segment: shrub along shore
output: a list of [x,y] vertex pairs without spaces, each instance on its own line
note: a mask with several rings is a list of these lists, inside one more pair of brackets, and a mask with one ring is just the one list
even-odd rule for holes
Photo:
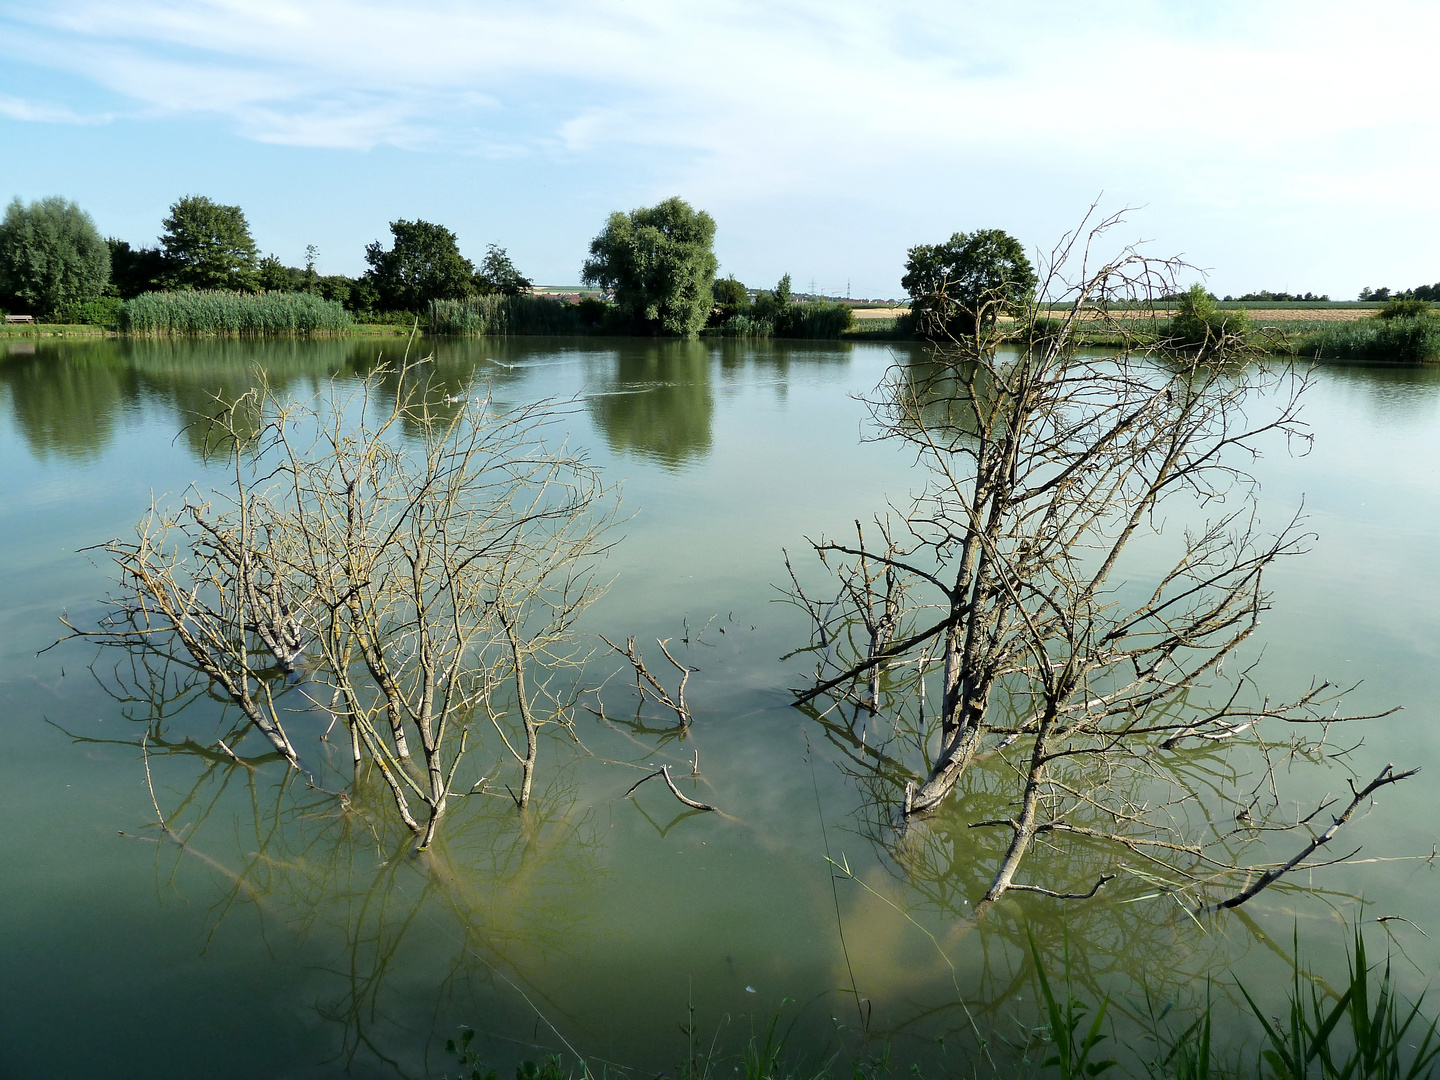
[[[311,293],[184,290],[146,293],[129,300],[98,304],[87,322],[21,323],[0,327],[0,337],[173,336],[347,336],[408,333],[417,326],[425,334],[480,337],[620,335],[634,333],[611,304],[596,295],[575,299],[542,295],[492,295],[431,302],[426,313],[387,313],[384,323],[359,320],[340,303]],[[1353,303],[1219,303],[1196,292],[1170,307],[1116,308],[1087,317],[1075,331],[1076,343],[1106,348],[1124,344],[1197,346],[1221,336],[1270,355],[1376,363],[1440,363],[1440,315],[1425,301],[1401,300],[1382,305]],[[910,315],[857,319],[851,305],[833,301],[777,299],[774,293],[760,293],[755,299],[717,311],[701,337],[873,341],[910,341],[917,337]],[[1057,327],[1065,309],[1042,306],[1033,328],[1038,332]],[[1002,332],[1018,330],[1012,319]]]

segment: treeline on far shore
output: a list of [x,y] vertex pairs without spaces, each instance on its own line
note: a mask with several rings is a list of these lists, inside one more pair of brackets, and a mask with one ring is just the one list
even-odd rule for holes
[[[315,247],[307,248],[305,267],[289,267],[273,256],[260,257],[241,207],[222,205],[202,196],[185,196],[170,207],[158,245],[136,248],[116,238],[103,239],[87,213],[61,198],[11,203],[0,226],[0,312],[31,322],[88,326],[134,335],[243,335],[347,333],[361,326],[417,327],[435,334],[636,334],[692,337],[703,333],[742,337],[839,338],[855,329],[849,305],[792,296],[788,273],[773,290],[751,290],[731,276],[717,281],[713,219],[676,198],[626,214],[615,213],[592,243],[582,274],[591,295],[538,295],[504,248],[491,243],[478,266],[460,253],[458,239],[447,227],[421,220],[393,220],[389,245],[377,240],[364,250],[369,270],[357,277],[319,274]],[[864,336],[908,336],[906,324],[892,320],[868,325]]]
[[908,249],[901,285],[910,298],[907,312],[858,320],[851,304],[794,295],[788,272],[770,289],[752,289],[732,276],[718,278],[714,219],[678,198],[610,216],[591,244],[580,275],[588,290],[540,296],[503,247],[490,243],[478,266],[461,254],[457,237],[447,227],[420,220],[392,220],[390,244],[374,241],[364,249],[368,270],[358,278],[318,274],[313,245],[302,268],[260,257],[242,209],[187,195],[171,206],[156,247],[134,249],[127,242],[102,238],[88,214],[60,197],[10,205],[0,223],[0,311],[28,320],[89,325],[138,336],[343,334],[379,324],[440,334],[483,336],[624,334],[687,337],[973,341],[999,346],[1064,331],[1070,344],[1203,350],[1224,347],[1325,359],[1440,362],[1440,318],[1430,304],[1440,285],[1396,292],[1365,289],[1360,302],[1390,297],[1370,318],[1273,322],[1250,317],[1254,307],[1337,307],[1322,295],[1264,291],[1222,301],[1199,285],[1139,304],[1102,305],[1067,323],[1054,307],[1036,301],[1039,283],[1021,242],[1000,229],[983,229]]

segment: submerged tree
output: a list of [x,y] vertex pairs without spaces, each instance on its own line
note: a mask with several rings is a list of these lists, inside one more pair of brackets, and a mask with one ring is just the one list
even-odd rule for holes
[[[120,569],[120,587],[98,629],[76,632],[125,650],[148,672],[161,663],[192,678],[233,709],[289,764],[314,776],[299,730],[312,732],[316,717],[348,731],[354,776],[378,775],[422,849],[431,842],[450,802],[476,785],[455,786],[464,757],[491,727],[519,766],[512,797],[524,809],[531,797],[542,727],[565,720],[578,655],[570,634],[576,617],[598,593],[591,560],[603,549],[607,492],[581,457],[542,446],[539,435],[558,413],[545,403],[503,411],[487,399],[440,400],[420,382],[414,366],[368,378],[354,398],[291,402],[265,385],[221,409],[208,443],[228,455],[230,482],[222,491],[188,493],[175,505],[154,507],[133,538],[105,545]],[[393,405],[376,411],[382,376],[398,382]]]
[[[1076,328],[1116,299],[1150,299],[1171,291],[1178,264],[1127,252],[1097,268],[1089,265],[1090,245],[1113,219],[1087,235],[1072,235],[1054,252],[1045,293],[1069,306],[1058,328],[1035,324],[1035,301],[1022,313],[1018,349],[996,349],[1000,330],[958,336],[928,359],[895,368],[870,404],[880,438],[905,444],[925,476],[923,491],[848,541],[821,539],[812,545],[840,587],[822,598],[793,571],[794,597],[814,621],[815,682],[796,699],[834,728],[848,708],[855,723],[889,722],[861,758],[893,790],[907,844],[925,843],[906,825],[936,811],[957,790],[967,825],[1000,836],[983,903],[1014,889],[1068,896],[1077,894],[1019,881],[1019,871],[1038,843],[1101,849],[1106,865],[1090,892],[1131,862],[1168,884],[1236,904],[1310,857],[1377,788],[1407,776],[1389,769],[1355,793],[1347,809],[1279,868],[1244,866],[1237,849],[1272,832],[1318,822],[1321,809],[1299,821],[1285,817],[1260,728],[1274,721],[1325,724],[1338,720],[1335,691],[1322,683],[1283,703],[1263,693],[1241,651],[1268,605],[1263,574],[1280,558],[1300,552],[1308,541],[1298,517],[1267,535],[1257,519],[1257,484],[1243,467],[1268,438],[1304,440],[1298,408],[1306,377],[1290,368],[1243,367],[1232,362],[1229,338],[1211,338],[1199,352],[1158,354],[1131,346],[1100,357],[1076,348]],[[1248,789],[1235,774],[1200,766],[1195,752],[1218,748],[1254,754],[1260,780]],[[1328,756],[1323,739],[1283,745],[1286,755]]]

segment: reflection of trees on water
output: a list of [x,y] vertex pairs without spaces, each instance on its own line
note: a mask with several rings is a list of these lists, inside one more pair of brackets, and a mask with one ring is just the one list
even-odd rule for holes
[[[889,705],[903,696],[908,678],[885,679],[886,703],[878,715],[859,705],[811,713],[832,748],[832,759],[861,796],[848,827],[878,854],[878,862],[863,871],[852,856],[835,871],[843,926],[876,928],[877,942],[850,943],[856,991],[886,999],[869,1020],[872,1033],[922,1051],[937,1039],[974,1050],[977,1037],[1001,1036],[989,1049],[998,1056],[1004,1043],[1025,1044],[1028,1024],[1036,1024],[1035,976],[1028,935],[1033,937],[1053,986],[1069,965],[1076,994],[1093,1006],[1109,997],[1111,1015],[1123,1030],[1145,1029],[1146,996],[1157,1005],[1203,1006],[1207,979],[1215,978],[1214,998],[1246,1011],[1228,973],[1239,955],[1254,949],[1268,950],[1288,965],[1293,956],[1291,940],[1273,938],[1243,910],[1196,918],[1185,882],[1173,880],[1170,868],[1136,853],[1108,889],[1085,901],[1013,895],[976,918],[971,907],[985,893],[1008,837],[999,829],[974,825],[1003,818],[1014,766],[998,751],[976,761],[966,785],[939,812],[919,823],[900,824],[893,812],[913,772],[906,761],[924,735]],[[1175,816],[1192,815],[1217,832],[1224,832],[1234,805],[1225,798],[1245,777],[1233,751],[1203,747],[1187,752],[1183,792],[1169,799]],[[1112,849],[1069,836],[1063,844],[1044,844],[1033,865],[1053,891],[1083,895],[1115,864]],[[1329,894],[1282,881],[1276,890],[1319,897],[1337,908],[1353,908],[1359,897]],[[1121,776],[1108,781],[1131,784],[1136,806],[1152,795],[1139,779]],[[850,969],[839,967],[838,985],[850,986]]]
[[345,739],[316,745],[313,782],[287,767],[275,752],[252,756],[236,752],[243,734],[183,667],[138,660],[119,671],[96,671],[138,730],[114,741],[71,736],[77,742],[116,742],[136,748],[159,821],[133,840],[153,842],[162,879],[202,865],[217,881],[210,931],[249,912],[272,947],[288,933],[325,951],[326,989],[314,1004],[319,1015],[335,1027],[336,1057],[345,1064],[379,1060],[402,1076],[430,1075],[445,1065],[440,1049],[457,1024],[482,1022],[493,1031],[530,1032],[546,1053],[582,1029],[535,977],[561,968],[586,942],[587,911],[603,879],[594,809],[582,804],[573,766],[550,769],[523,815],[504,792],[484,789],[464,798],[429,851],[414,855],[414,837],[398,821],[379,773],[362,775],[338,798],[324,788],[347,767]]
[[715,405],[714,370],[722,383],[737,382],[758,372],[769,377],[776,394],[783,397],[793,368],[837,367],[848,363],[848,356],[837,343],[815,348],[792,343],[710,339],[692,342],[625,340],[614,351],[587,358],[587,407],[613,452],[632,454],[674,469],[701,459],[710,453]]
[[648,343],[627,343],[619,351],[587,359],[587,408],[615,454],[630,453],[674,469],[706,455],[711,448],[714,402],[710,379],[710,347],[700,342],[669,341]]
[[[56,454],[80,460],[97,458],[113,440],[121,415],[147,406],[173,412],[185,445],[199,456],[209,451],[207,418],[219,415],[221,401],[233,401],[259,386],[260,372],[276,391],[300,397],[313,397],[327,380],[369,372],[382,364],[399,365],[408,347],[405,338],[358,339],[209,339],[109,340],[72,343],[42,343],[31,352],[0,357],[0,383],[7,388],[17,427],[36,456]],[[477,360],[475,349],[450,343],[416,342],[411,353],[434,351],[434,360],[415,369],[414,377],[435,381],[439,394],[461,395],[477,380],[503,387],[523,374],[500,352],[493,361]],[[398,386],[386,384],[392,398]]]
[[[363,339],[164,339],[39,343],[32,352],[0,356],[0,383],[7,387],[17,426],[36,455],[94,459],[113,440],[121,416],[145,406],[172,411],[186,446],[197,455],[208,452],[206,418],[217,415],[217,400],[233,401],[258,386],[259,372],[282,394],[312,397],[326,380],[371,372],[382,365],[395,369],[406,356],[430,358],[411,374],[432,383],[437,397],[503,393],[531,374],[537,343],[523,339],[424,339],[411,343],[404,337]],[[622,339],[599,348],[546,342],[543,356],[571,353],[582,360],[589,386],[587,409],[615,453],[631,453],[673,468],[702,458],[711,450],[714,409],[713,360],[723,381],[734,381],[755,370],[771,375],[775,392],[781,395],[794,368],[843,365],[849,358],[834,345],[818,348],[795,343],[695,342]],[[399,387],[385,382],[389,405]]]
[[22,355],[0,356],[0,381],[8,390],[16,425],[34,454],[43,460],[54,454],[77,461],[98,458],[113,437],[119,412],[138,395],[134,375],[118,356],[113,342],[98,345],[58,345]]

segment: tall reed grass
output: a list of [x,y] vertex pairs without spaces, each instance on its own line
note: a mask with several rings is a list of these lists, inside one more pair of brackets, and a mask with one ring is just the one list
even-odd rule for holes
[[535,335],[570,335],[582,333],[588,329],[579,306],[551,297],[522,295],[510,296],[497,294],[456,300],[432,300],[430,314],[430,332],[438,334],[477,336]]
[[895,341],[906,341],[913,340],[915,335],[912,315],[907,313],[896,317],[857,319],[851,328],[844,333],[844,337],[851,340]]
[[801,339],[812,340],[838,340],[855,326],[854,311],[845,305],[823,301],[807,301],[777,306],[762,306],[758,304],[730,316],[718,326],[706,331],[711,335],[724,337]]
[[1440,318],[1422,316],[1385,319],[1365,319],[1335,324],[1302,338],[1295,345],[1296,355],[1324,359],[1356,360],[1370,362],[1426,363],[1440,360]]
[[183,335],[256,336],[344,332],[352,326],[352,317],[340,303],[307,293],[266,292],[255,294],[226,291],[205,291],[148,292],[121,304],[117,320],[120,331],[136,335]]
[[847,331],[853,328],[855,321],[853,310],[846,305],[824,301],[812,300],[789,305],[776,311],[774,337],[816,340],[837,340]]
[[735,314],[726,319],[717,327],[706,332],[716,336],[742,338],[769,338],[774,336],[774,322],[767,318],[760,318],[744,314]]

